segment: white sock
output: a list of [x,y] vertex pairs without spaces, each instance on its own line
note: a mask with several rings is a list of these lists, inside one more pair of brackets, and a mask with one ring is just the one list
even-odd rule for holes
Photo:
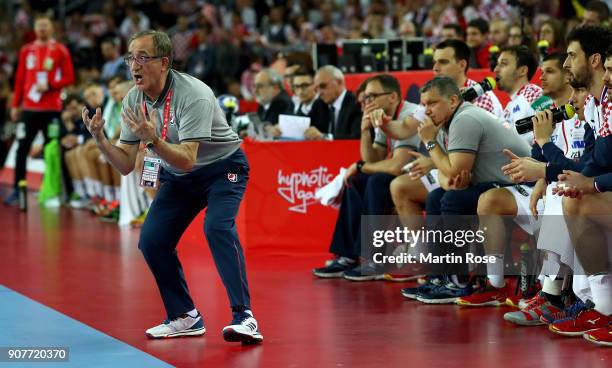
[[79,196],[82,198],[88,197],[87,196],[85,189],[85,186],[83,180],[75,180],[77,181],[73,181],[74,192]]
[[548,294],[557,296],[561,295],[561,291],[563,280],[558,280],[554,279],[549,276],[545,276],[543,284],[542,291]]
[[84,181],[86,191],[89,197],[92,198],[97,196],[95,188],[94,181],[90,178],[85,178]]
[[451,275],[450,279],[451,279],[452,282],[461,288],[463,288],[467,287],[468,283],[467,282],[463,283],[460,282],[457,275]]
[[502,288],[505,286],[504,271],[504,254],[494,254],[491,256],[495,257],[495,262],[486,264],[487,268],[487,275],[490,283],[493,287],[498,288]]
[[585,275],[579,275],[577,274],[573,276],[572,285],[572,289],[574,293],[581,301],[585,302],[593,299],[591,291],[589,284],[588,277]]
[[198,312],[196,308],[194,308],[194,309],[186,313],[191,317],[193,318],[197,317],[198,313]]
[[92,180],[95,192],[98,197],[102,198],[104,197],[104,193],[103,186],[101,182],[97,180]]
[[606,316],[612,315],[612,274],[609,273],[605,274],[601,274],[588,276],[588,279],[593,298],[592,300],[595,305],[594,309],[600,313]]
[[113,187],[108,185],[104,185],[103,188],[104,196],[105,200],[109,201],[110,202],[114,201],[114,189]]

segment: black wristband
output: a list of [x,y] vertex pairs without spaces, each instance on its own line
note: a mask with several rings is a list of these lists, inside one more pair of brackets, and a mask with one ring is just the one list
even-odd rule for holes
[[362,168],[365,163],[365,161],[364,160],[360,160],[356,162],[356,168],[359,173],[362,173]]

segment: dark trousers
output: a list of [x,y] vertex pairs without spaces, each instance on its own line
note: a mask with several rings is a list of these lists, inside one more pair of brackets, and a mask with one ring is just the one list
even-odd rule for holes
[[371,175],[365,174],[358,174],[350,179],[351,187],[345,188],[330,248],[330,252],[336,255],[355,259],[359,257],[361,252],[361,236],[360,232],[362,215],[390,215],[393,207],[393,203],[390,192],[390,183],[396,177],[389,174],[380,173]]
[[[454,232],[471,229],[473,220],[476,220],[478,200],[480,195],[490,189],[500,186],[492,182],[488,182],[469,186],[468,188],[461,190],[455,190],[445,191],[441,187],[429,193],[426,200],[426,217],[427,229],[440,230],[443,232],[449,230]],[[456,255],[465,255],[469,244],[459,247],[455,244],[451,243],[430,243],[427,248],[433,255],[440,256],[452,253]],[[457,264],[441,263],[443,264],[433,264],[431,268],[431,274],[467,274],[467,266],[465,263]]]
[[204,232],[217,268],[226,289],[231,307],[250,307],[250,298],[243,252],[237,233],[235,220],[248,180],[249,166],[243,151],[239,149],[229,157],[183,176],[175,176],[163,171],[161,178],[163,183],[150,209],[141,232],[139,247],[154,276],[167,312],[168,319],[173,319],[195,308],[187,287],[182,267],[177,255],[177,243],[189,224],[202,209],[207,208],[204,226]]
[[20,137],[16,156],[14,183],[14,187],[17,188],[19,181],[26,178],[26,165],[27,159],[32,143],[39,131],[42,131],[44,138],[44,143],[48,144],[48,127],[55,118],[59,123],[60,119],[60,112],[54,111],[22,111],[22,120],[25,125],[25,137]]

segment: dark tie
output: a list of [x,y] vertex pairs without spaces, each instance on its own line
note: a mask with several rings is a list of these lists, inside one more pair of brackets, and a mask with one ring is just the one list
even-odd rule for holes
[[335,115],[335,108],[333,105],[329,105],[329,126],[328,133],[335,135],[336,126]]

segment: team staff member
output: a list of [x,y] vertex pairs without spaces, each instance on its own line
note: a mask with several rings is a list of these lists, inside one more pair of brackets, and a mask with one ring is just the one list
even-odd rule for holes
[[26,162],[32,143],[38,132],[42,129],[46,145],[48,138],[48,126],[53,120],[60,124],[61,118],[62,102],[60,96],[61,89],[73,83],[74,79],[74,72],[70,55],[66,47],[53,39],[53,25],[51,20],[47,15],[37,16],[34,25],[36,38],[34,42],[27,44],[20,50],[18,66],[15,78],[14,93],[10,112],[12,121],[17,122],[21,114],[25,129],[18,128],[17,137],[19,144],[16,156],[16,162],[14,178],[15,191],[5,200],[5,204],[17,204],[17,189],[18,182],[26,177]]
[[[125,97],[122,108],[122,127],[119,144],[113,146],[104,135],[101,108],[91,120],[83,110],[83,119],[103,154],[114,167],[125,176],[134,169],[139,143],[143,142],[162,162],[160,177],[163,182],[151,206],[141,232],[139,246],[155,278],[167,312],[167,321],[146,331],[147,337],[156,338],[203,335],[205,331],[203,320],[190,296],[176,249],[179,239],[192,220],[203,208],[207,207],[204,231],[217,267],[228,294],[233,313],[233,321],[223,329],[224,340],[251,343],[264,341],[252,314],[243,253],[236,230],[235,219],[248,179],[248,162],[240,147],[241,141],[231,129],[210,88],[198,79],[171,69],[172,47],[168,35],[158,31],[144,31],[131,36],[126,60],[136,86]],[[148,180],[156,182],[153,172]]]

